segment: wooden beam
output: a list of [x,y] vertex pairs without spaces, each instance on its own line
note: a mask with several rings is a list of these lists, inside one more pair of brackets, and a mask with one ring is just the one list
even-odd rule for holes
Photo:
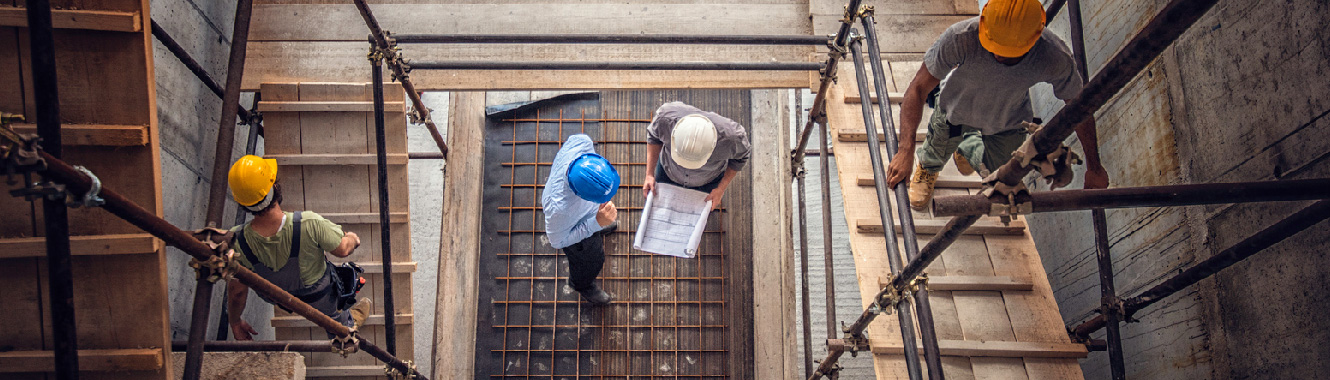
[[[867,142],[867,133],[862,130],[858,130],[838,129],[836,132],[837,140],[843,142]],[[921,128],[916,132],[915,141],[918,142],[923,142],[927,135],[927,128]],[[880,144],[886,142],[883,132],[880,128],[878,131]]]
[[482,201],[482,190],[484,186],[485,92],[453,92],[450,98],[448,115],[450,120],[447,137],[451,155],[445,175],[442,211],[441,237],[438,255],[438,276],[432,340],[432,357],[435,380],[474,378],[478,316],[477,314],[479,277],[478,261],[480,256]]
[[[264,112],[374,112],[374,102],[370,101],[259,101],[258,110]],[[390,102],[385,101],[385,112],[404,112],[405,103],[401,101]]]
[[[412,273],[416,271],[417,267],[417,262],[411,261],[413,262],[392,262],[392,270],[394,274],[405,273]],[[382,262],[357,262],[357,264],[364,269],[364,273],[383,273]]]
[[[964,357],[993,357],[1016,358],[1084,358],[1089,355],[1085,345],[1072,343],[1017,342],[1007,341],[938,340],[941,356]],[[902,343],[890,342],[870,341],[871,350],[874,354],[903,355],[903,347]]]
[[[100,10],[72,10],[52,9],[52,22],[54,27],[58,29],[77,29],[122,32],[142,32],[142,20],[139,12],[110,11]],[[0,26],[27,28],[26,7],[0,7]]]
[[[78,236],[70,236],[71,253],[76,256],[115,255],[126,254],[145,254],[157,252],[162,246],[162,242],[146,232],[138,234],[121,234]],[[0,258],[46,257],[45,237],[28,237],[26,238],[8,238],[0,239]]]
[[[1011,223],[1005,225],[999,221],[992,219],[982,219],[964,232],[968,235],[1018,235],[1023,233],[1026,227],[1025,222],[1019,219],[1011,221]],[[945,219],[915,219],[916,233],[923,235],[932,235],[941,232],[943,227],[949,220]],[[884,232],[880,219],[864,218],[855,220],[855,226],[859,232],[867,234],[880,234]],[[897,223],[895,231],[900,232],[901,228]]]
[[[78,349],[79,370],[84,371],[99,371],[103,372],[118,371],[148,371],[161,369],[163,365],[163,356],[161,348],[141,348],[137,349]],[[9,351],[0,353],[0,373],[43,372],[53,372],[55,364],[54,351]]]
[[[380,221],[378,213],[320,213],[324,218],[338,224],[378,224]],[[405,223],[409,220],[407,212],[390,212],[389,217],[390,223]]]
[[383,377],[385,368],[381,365],[349,365],[347,366],[329,366],[307,367],[305,372],[306,378],[339,377]]
[[[974,176],[959,176],[942,174],[937,180],[935,184],[935,188],[962,188],[975,189],[982,188],[981,178]],[[874,179],[871,174],[868,175],[859,175],[857,178],[857,184],[860,186],[871,187],[876,185]]]
[[[377,165],[377,155],[372,153],[364,154],[273,154],[265,155],[264,158],[276,159],[280,166],[307,166],[330,165]],[[407,153],[388,153],[387,158],[388,165],[406,165],[410,159]]]
[[[1007,276],[969,276],[944,275],[940,276],[929,276],[927,286],[928,290],[949,291],[1029,291],[1033,289],[1033,282],[1027,278],[1018,278]],[[885,287],[890,281],[879,281],[880,285]]]
[[[846,94],[844,101],[847,104],[860,104],[862,99],[857,93],[851,94]],[[888,96],[893,105],[900,105],[903,101],[904,93],[888,93]],[[880,104],[879,100],[876,94],[872,94],[870,97],[873,104]]]
[[752,231],[751,235],[753,286],[753,327],[754,377],[762,379],[787,378],[798,369],[800,355],[797,342],[798,329],[795,320],[795,273],[792,230],[791,164],[789,157],[790,131],[788,90],[753,90],[751,94],[751,129],[772,132],[752,134],[752,154],[748,165],[752,173],[750,190],[752,195],[751,214]]
[[[146,146],[149,142],[147,125],[113,125],[91,124],[62,124],[61,129],[62,144],[68,146]],[[23,123],[10,125],[16,132],[24,134],[36,134],[36,125]]]
[[[290,315],[286,316],[274,316],[271,321],[273,328],[282,327],[316,328],[318,326],[299,315]],[[396,314],[394,320],[397,325],[409,325],[413,323],[413,314]],[[365,326],[376,325],[384,325],[384,317],[381,313],[368,316],[365,322]],[[379,371],[382,372],[382,366]]]

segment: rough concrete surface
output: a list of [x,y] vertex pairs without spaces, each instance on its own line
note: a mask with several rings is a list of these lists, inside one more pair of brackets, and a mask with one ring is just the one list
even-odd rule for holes
[[[1326,59],[1330,45],[1330,4],[1322,2],[1222,0],[1097,114],[1101,155],[1114,187],[1330,177],[1330,90],[1324,85],[1330,77],[1330,62]],[[1327,268],[1330,258],[1322,248],[1330,239],[1330,224],[1323,222],[1135,315],[1142,322],[1123,325],[1128,378],[1177,379],[1322,378],[1330,374],[1330,348],[1322,343],[1330,336],[1330,322],[1319,315],[1330,303]],[[1225,249],[1306,206],[1308,202],[1108,210],[1108,230],[1119,294],[1129,297]],[[1074,324],[1093,316],[1100,297],[1093,250],[1093,234],[1088,211],[1033,215],[1028,220],[1066,321]],[[1162,0],[1083,1],[1090,72],[1096,71],[1167,2]],[[1107,356],[1099,352],[1081,362],[1087,378],[1108,378]],[[1062,106],[1044,90],[1035,90],[1036,111],[1047,119]],[[1066,12],[1052,21],[1049,29],[1066,38]]]
[[[293,352],[207,352],[203,358],[200,380],[304,380],[306,375],[306,368],[302,354]],[[175,351],[172,355],[172,364],[174,368],[174,373],[182,373],[185,360],[185,353]]]
[[[438,258],[441,228],[444,160],[417,160],[408,162],[408,176],[410,180],[410,201],[412,258],[417,262],[417,269],[413,276],[413,308],[416,312],[418,322],[414,324],[415,361],[421,373],[430,374],[432,365],[430,344],[433,340],[433,319],[432,312],[435,308],[437,286]],[[433,119],[442,134],[447,135],[449,94],[445,92],[432,92],[423,94],[422,100],[431,111]],[[408,151],[434,153],[440,151],[423,124],[409,124],[407,129],[408,135]]]

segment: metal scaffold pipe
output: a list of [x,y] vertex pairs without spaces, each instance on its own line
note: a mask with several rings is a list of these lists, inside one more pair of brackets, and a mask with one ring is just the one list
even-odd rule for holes
[[675,34],[626,34],[620,35],[602,34],[415,34],[394,34],[393,38],[399,43],[429,43],[446,44],[457,43],[480,44],[702,44],[725,45],[826,45],[829,39],[827,36],[803,35],[697,35]]
[[[1056,212],[1106,208],[1163,207],[1234,203],[1300,201],[1330,198],[1330,179],[1308,179],[1253,182],[1195,184],[1124,188],[1063,190],[1031,193],[1027,199],[1032,213]],[[996,204],[1005,209],[1005,203],[998,203],[982,195],[936,196],[933,201],[933,214],[939,216],[978,215],[990,213]]]
[[383,87],[382,63],[379,49],[373,48],[371,54],[374,112],[378,195],[378,208],[380,232],[380,244],[383,284],[385,346],[390,354],[396,355],[396,336],[395,309],[392,275],[392,238],[390,218],[390,207],[386,143],[385,109]]
[[809,62],[500,62],[478,61],[442,61],[438,62],[414,62],[409,65],[412,70],[678,70],[701,71],[816,71],[822,68],[821,63]]
[[[202,344],[205,352],[334,352],[333,346],[329,340],[293,340],[289,341],[207,341]],[[186,341],[172,341],[172,351],[183,351],[186,346]]]
[[371,32],[370,37],[375,47],[380,48],[384,55],[383,59],[391,69],[395,80],[400,82],[407,97],[412,102],[416,122],[424,124],[442,155],[446,157],[449,150],[445,141],[431,117],[431,111],[423,102],[420,95],[407,75],[408,68],[403,67],[403,59],[396,49],[395,45],[389,42],[386,32],[381,29],[371,10],[364,0],[353,0],[366,25]]
[[825,116],[826,94],[830,88],[831,83],[835,81],[839,63],[845,52],[845,43],[860,6],[860,0],[852,0],[847,4],[845,14],[837,33],[833,36],[828,44],[829,49],[828,58],[820,72],[820,82],[813,102],[810,106],[807,119],[800,133],[800,137],[793,150],[792,161],[796,167],[801,167],[803,159],[806,155],[806,147],[812,132],[814,123],[818,123]]

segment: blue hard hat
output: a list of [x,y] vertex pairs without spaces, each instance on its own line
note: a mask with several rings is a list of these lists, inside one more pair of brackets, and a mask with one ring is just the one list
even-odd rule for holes
[[568,175],[570,186],[575,194],[584,199],[598,204],[608,202],[616,194],[620,184],[620,176],[607,159],[595,153],[586,153],[576,159],[569,168]]

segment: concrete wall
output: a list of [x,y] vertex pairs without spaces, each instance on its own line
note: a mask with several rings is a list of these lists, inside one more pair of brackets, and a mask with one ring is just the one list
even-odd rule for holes
[[[1101,155],[1114,187],[1310,178],[1325,178],[1330,171],[1330,121],[1323,119],[1330,112],[1329,63],[1330,4],[1319,2],[1222,0],[1098,113]],[[1330,300],[1326,269],[1330,258],[1321,247],[1330,241],[1330,224],[1322,223],[1137,314],[1141,322],[1125,325],[1123,332],[1128,377],[1157,379],[1312,378],[1324,376],[1330,368],[1330,349],[1323,345],[1330,323],[1316,315]],[[1119,294],[1132,295],[1232,245],[1309,204],[1306,203],[1108,210],[1108,225]],[[1033,215],[1029,222],[1065,320],[1075,324],[1092,316],[1099,299],[1089,211]],[[1161,0],[1085,0],[1083,4],[1088,62],[1093,74],[1168,1]],[[1082,362],[1087,378],[1108,378],[1107,354],[1095,353]],[[1062,105],[1044,88],[1036,89],[1036,111],[1047,119]],[[1052,22],[1050,29],[1067,38],[1066,12]]]

